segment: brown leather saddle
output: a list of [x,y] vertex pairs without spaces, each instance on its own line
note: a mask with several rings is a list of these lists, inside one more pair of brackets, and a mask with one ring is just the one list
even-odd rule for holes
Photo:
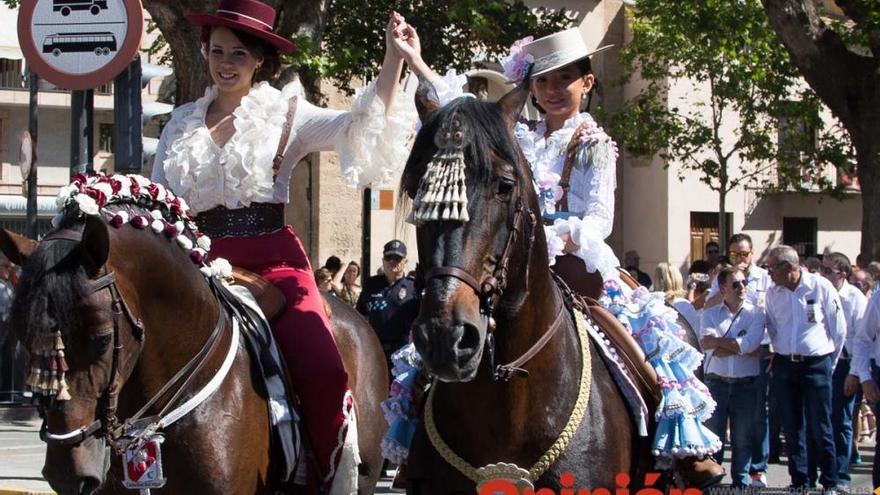
[[[613,314],[600,305],[598,301],[603,289],[603,280],[599,273],[588,273],[584,261],[573,255],[568,254],[557,257],[553,270],[575,294],[581,297],[584,311],[593,322],[603,331],[617,351],[633,381],[650,409],[654,410],[659,404],[662,397],[656,372],[647,360],[644,352],[632,336]],[[628,272],[620,269],[620,279],[634,290],[640,285]]]
[[253,295],[268,321],[271,322],[283,309],[286,303],[286,299],[283,292],[258,274],[239,267],[233,267],[233,278],[235,284],[243,286],[249,290]]

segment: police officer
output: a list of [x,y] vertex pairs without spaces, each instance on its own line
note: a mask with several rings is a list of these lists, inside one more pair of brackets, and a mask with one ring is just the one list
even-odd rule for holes
[[382,274],[371,277],[365,281],[356,306],[357,310],[366,316],[378,336],[391,369],[390,360],[391,354],[407,343],[411,326],[418,313],[418,301],[413,278],[406,276],[407,248],[401,240],[392,240],[384,245],[383,254]]

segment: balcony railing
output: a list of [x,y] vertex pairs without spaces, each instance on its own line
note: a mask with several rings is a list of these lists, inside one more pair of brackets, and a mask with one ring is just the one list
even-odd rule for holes
[[[0,90],[29,90],[29,80],[22,68],[22,60],[0,59]],[[57,87],[41,79],[39,89],[41,92],[51,92],[64,93],[69,92],[69,90]],[[95,88],[95,94],[102,95],[113,95],[113,81]]]

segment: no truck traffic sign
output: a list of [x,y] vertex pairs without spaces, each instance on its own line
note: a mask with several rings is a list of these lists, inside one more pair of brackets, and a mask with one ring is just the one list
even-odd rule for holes
[[91,89],[111,81],[129,65],[138,52],[143,32],[143,13],[140,0],[23,0],[19,11],[18,28],[19,43],[30,67],[43,78],[59,87],[76,90]]

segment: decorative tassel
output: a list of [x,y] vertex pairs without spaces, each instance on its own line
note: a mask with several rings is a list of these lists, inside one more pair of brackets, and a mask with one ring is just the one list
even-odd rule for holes
[[41,370],[38,368],[31,368],[31,369],[25,383],[29,389],[34,390],[38,388],[41,374]]
[[60,389],[56,397],[56,400],[61,401],[66,401],[71,400],[71,396],[69,391],[68,385],[63,377],[60,381]]

